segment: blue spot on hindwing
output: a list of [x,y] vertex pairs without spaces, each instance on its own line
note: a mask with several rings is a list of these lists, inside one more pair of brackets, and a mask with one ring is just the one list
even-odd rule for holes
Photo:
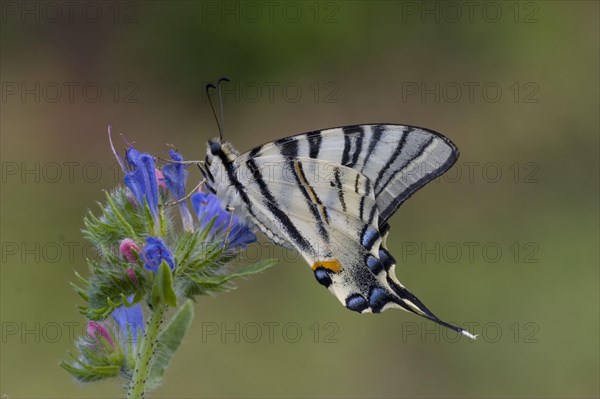
[[392,256],[386,249],[382,248],[380,248],[379,253],[379,259],[381,263],[382,263],[386,271],[389,271],[390,267],[395,264],[395,260]]
[[371,250],[371,249],[376,241],[380,238],[380,234],[377,230],[370,226],[366,226],[361,236],[361,243],[367,250]]
[[378,275],[382,270],[384,270],[383,264],[374,256],[369,254],[368,256],[367,254],[366,261],[367,265],[370,270],[374,275]]
[[369,298],[369,304],[373,312],[373,313],[377,313],[381,311],[381,310],[387,303],[391,301],[390,295],[388,293],[384,288],[380,287],[375,287],[370,291]]
[[346,300],[346,307],[351,310],[358,312],[361,312],[369,307],[366,299],[361,295],[359,294],[353,294],[349,296],[348,296]]
[[318,267],[314,272],[316,278],[318,282],[326,287],[329,287],[332,283],[332,281],[327,270],[326,269],[322,267]]

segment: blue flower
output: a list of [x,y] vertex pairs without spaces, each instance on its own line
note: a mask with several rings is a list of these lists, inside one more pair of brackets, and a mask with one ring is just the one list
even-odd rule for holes
[[169,153],[174,163],[165,165],[162,169],[167,187],[176,200],[179,200],[185,197],[185,185],[188,173],[187,170],[187,165],[182,163],[184,160],[181,154],[174,150],[170,150]]
[[172,271],[175,266],[173,254],[160,238],[148,237],[146,240],[147,243],[142,250],[142,257],[144,261],[144,267],[156,273],[163,260],[167,262],[167,263]]
[[[144,317],[141,305],[138,303],[129,307],[124,305],[117,308],[113,311],[112,315],[121,333],[119,338],[122,343],[131,343],[135,346],[137,344],[138,338],[144,330]],[[132,302],[133,296],[131,296],[127,299]]]
[[131,147],[126,151],[126,158],[132,170],[126,174],[124,181],[125,185],[131,190],[139,204],[144,205],[144,197],[155,220],[158,220],[158,188],[154,160],[152,156],[146,153],[141,153]]
[[183,162],[184,160],[181,154],[174,150],[170,150],[169,153],[174,162],[166,165],[162,168],[162,171],[167,188],[178,203],[179,210],[181,215],[184,229],[189,231],[193,231],[193,223],[191,214],[187,205],[184,199],[186,195],[185,188],[188,174],[187,167]]
[[[191,197],[192,206],[201,224],[201,229],[205,228],[214,217],[215,220],[210,232],[212,235],[223,234],[227,236],[227,241],[226,243],[228,248],[234,248],[238,247],[245,248],[250,244],[256,241],[256,236],[247,224],[234,214],[232,215],[227,211],[222,208],[219,198],[210,193],[198,192]],[[229,234],[226,233],[229,228]]]

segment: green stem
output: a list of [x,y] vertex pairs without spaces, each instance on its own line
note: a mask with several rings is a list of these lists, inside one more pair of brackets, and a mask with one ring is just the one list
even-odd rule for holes
[[164,207],[159,207],[159,237],[166,237],[167,232],[166,228]]
[[127,399],[140,399],[144,397],[148,375],[156,347],[158,335],[166,313],[166,305],[159,305],[152,313],[145,330],[142,342],[137,357],[134,372],[127,393]]

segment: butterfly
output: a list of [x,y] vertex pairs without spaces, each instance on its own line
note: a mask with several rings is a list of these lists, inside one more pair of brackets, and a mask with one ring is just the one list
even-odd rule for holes
[[362,313],[378,313],[390,308],[398,308],[417,314],[474,339],[474,334],[439,319],[396,278],[395,271],[396,262],[385,245],[390,229],[388,220],[408,198],[426,184],[448,170],[458,158],[459,151],[453,142],[439,133],[420,127],[392,124],[364,124],[325,129],[284,138],[261,145],[241,154],[221,136],[208,142],[205,163],[201,167],[207,189],[218,196],[226,208],[251,222],[275,244],[297,249],[310,266],[318,283],[326,287],[348,309]]

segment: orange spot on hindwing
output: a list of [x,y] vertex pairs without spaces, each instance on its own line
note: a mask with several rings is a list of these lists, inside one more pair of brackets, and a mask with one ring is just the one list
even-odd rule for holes
[[315,270],[320,267],[322,267],[326,269],[335,273],[337,273],[341,272],[343,268],[342,267],[341,263],[336,259],[332,259],[334,260],[328,260],[318,261],[314,263],[311,267],[314,271]]

